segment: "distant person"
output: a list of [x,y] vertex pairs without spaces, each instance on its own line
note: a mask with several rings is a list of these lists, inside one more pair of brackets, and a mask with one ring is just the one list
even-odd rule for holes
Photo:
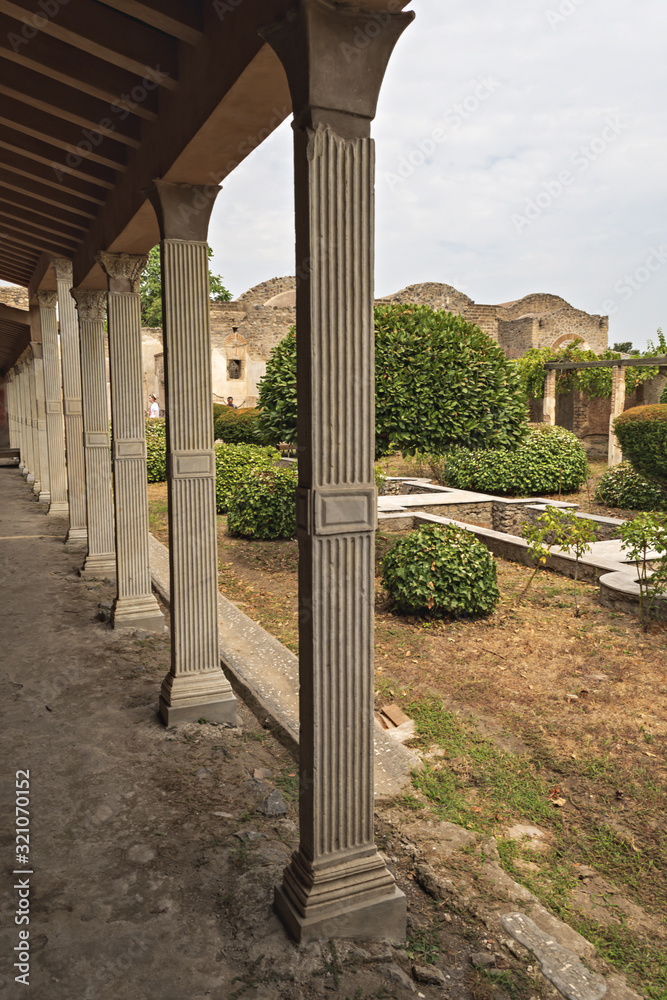
[[227,401],[226,406],[232,408],[236,408],[233,401],[233,397],[229,396],[228,398],[227,396]]
[[159,418],[160,414],[159,405],[156,399],[155,395],[151,394],[149,397],[149,418]]

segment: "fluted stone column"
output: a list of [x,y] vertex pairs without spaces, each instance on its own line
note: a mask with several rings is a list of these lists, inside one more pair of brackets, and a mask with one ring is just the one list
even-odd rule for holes
[[26,352],[19,361],[21,412],[21,440],[22,474],[25,480],[31,485],[34,481],[34,466],[32,452],[32,433],[30,413],[30,392],[29,365]]
[[167,471],[168,481],[171,599],[171,670],[162,684],[159,713],[167,725],[203,717],[211,721],[235,722],[237,702],[220,667],[217,616],[217,557],[215,491],[215,455],[213,450],[211,353],[207,229],[218,187],[168,183],[156,180],[147,193],[157,213],[161,239],[164,362],[170,402],[167,423]]
[[79,575],[88,579],[114,578],[116,569],[113,508],[111,481],[111,461],[106,379],[105,332],[104,326],[106,301],[106,291],[73,289],[71,293],[78,311],[80,344],[86,500],[88,535],[88,551]]
[[117,595],[114,601],[112,619],[113,627],[133,627],[159,632],[164,631],[164,617],[152,592],[149,552],[147,477],[139,279],[148,257],[123,254],[101,253],[96,257],[108,276],[109,290],[107,304],[112,417],[114,502],[115,510]]
[[31,469],[27,482],[32,484],[32,490],[38,497],[41,490],[41,476],[38,425],[37,392],[34,345],[31,345],[27,352],[28,403],[29,444]]
[[406,932],[406,903],[373,843],[374,780],[373,653],[375,489],[373,279],[374,235],[374,146],[369,133],[385,68],[395,43],[414,15],[364,11],[311,0],[301,0],[296,11],[261,32],[285,65],[294,108],[297,290],[297,360],[299,485],[297,496],[297,526],[299,542],[300,784],[300,844],[275,895],[276,909],[292,935],[300,942],[338,936],[402,940]]
[[546,373],[545,386],[543,401],[543,423],[551,425],[555,425],[556,419],[556,369],[547,369]]
[[9,439],[9,447],[14,449],[18,447],[17,443],[15,399],[16,381],[13,367],[5,376],[5,388],[7,408],[8,429]]
[[25,445],[23,415],[23,399],[24,389],[23,366],[20,361],[15,364],[14,368],[16,380],[16,422],[17,446],[20,452],[19,465],[19,469],[23,475],[25,468]]
[[42,343],[46,430],[49,474],[50,502],[48,513],[51,517],[68,515],[67,484],[64,431],[62,382],[56,310],[57,294],[52,291],[38,291],[37,295]]
[[62,372],[69,512],[70,523],[66,541],[71,547],[87,546],[85,465],[84,456],[80,350],[79,331],[74,301],[71,295],[72,279],[72,263],[65,258],[57,257],[52,260],[57,284]]
[[[34,373],[36,437],[36,447],[38,451],[39,484],[38,497],[40,503],[50,504],[50,472],[49,468],[46,424],[43,346],[39,341],[32,344]],[[39,315],[34,318],[39,322]]]
[[623,366],[617,365],[612,368],[612,385],[611,410],[609,424],[608,461],[608,467],[620,464],[623,460],[622,449],[619,441],[614,432],[614,421],[624,411],[626,394],[625,371]]

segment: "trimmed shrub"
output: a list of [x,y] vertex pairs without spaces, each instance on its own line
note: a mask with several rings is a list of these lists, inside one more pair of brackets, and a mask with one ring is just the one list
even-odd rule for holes
[[230,408],[222,404],[213,403],[212,406],[212,416],[214,426],[216,421],[224,410],[228,409]]
[[225,513],[228,509],[231,496],[236,486],[246,478],[251,470],[270,469],[275,461],[280,458],[280,454],[273,448],[247,444],[215,444],[216,473],[216,509],[218,513]]
[[292,538],[296,535],[295,494],[298,479],[296,470],[287,468],[273,468],[266,470],[252,469],[235,488],[230,498],[227,520],[227,528],[230,535],[256,539]]
[[216,440],[234,444],[245,443],[255,444],[259,443],[259,412],[256,408],[235,409],[228,407],[223,407],[222,411],[215,421],[214,426],[214,436]]
[[628,463],[622,463],[609,469],[603,474],[598,483],[595,494],[595,499],[610,506],[628,510],[653,511],[667,509],[667,494],[655,484],[648,481]]
[[662,404],[667,404],[667,384],[666,384],[662,391],[659,399],[659,403]]
[[428,611],[439,617],[450,615],[460,617],[491,614],[501,597],[497,586],[495,562],[490,552],[471,532],[459,526],[421,526],[393,544],[382,562],[382,581],[397,609],[405,613],[424,613]]
[[501,449],[478,451],[466,449],[454,449],[447,454],[443,482],[451,487],[501,495],[549,494],[576,490],[588,477],[588,464],[585,451],[575,435],[563,428],[549,425],[532,426],[525,442],[516,450]]
[[[515,447],[524,439],[526,423],[525,399],[515,365],[506,358],[500,346],[477,327],[458,316],[424,306],[392,304],[375,306],[375,416],[377,457],[399,448],[406,455],[420,451],[441,452],[455,445],[476,448]],[[272,353],[259,388],[260,419],[263,439],[275,444],[296,441],[296,338],[293,328]]]
[[147,456],[147,482],[161,482],[166,480],[166,424],[164,418],[150,418],[145,420],[146,432]]
[[625,457],[637,471],[647,477],[656,479],[667,485],[667,404],[655,404],[628,409],[618,416],[614,422],[614,429]]

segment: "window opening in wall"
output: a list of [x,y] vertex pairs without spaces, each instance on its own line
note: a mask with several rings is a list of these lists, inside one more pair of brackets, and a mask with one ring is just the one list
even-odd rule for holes
[[241,375],[241,361],[237,359],[230,359],[228,362],[228,375],[229,379],[240,379]]

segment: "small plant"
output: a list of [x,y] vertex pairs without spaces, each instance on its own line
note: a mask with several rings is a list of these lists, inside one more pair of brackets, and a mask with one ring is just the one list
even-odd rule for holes
[[649,481],[632,467],[629,463],[622,463],[608,469],[600,478],[595,494],[596,499],[610,506],[628,510],[653,511],[667,509],[667,493],[654,483]]
[[534,524],[524,527],[523,535],[529,543],[529,554],[538,561],[534,572],[520,598],[524,596],[533,579],[538,568],[546,563],[546,559],[550,552],[550,546],[558,546],[560,550],[575,555],[574,589],[575,617],[580,615],[577,598],[577,587],[579,564],[582,555],[591,549],[591,544],[596,541],[595,531],[589,520],[579,517],[571,510],[564,510],[554,507],[548,507],[546,511],[535,520]]
[[296,470],[285,468],[267,469],[251,469],[246,476],[236,487],[230,497],[227,524],[228,531],[231,535],[255,539],[293,538],[296,532],[295,503],[295,492],[297,484]]
[[375,466],[374,473],[375,483],[378,495],[382,495],[385,483],[387,479],[387,473],[379,466]]
[[500,599],[497,583],[495,562],[488,549],[464,528],[452,525],[420,527],[395,543],[384,558],[382,566],[382,581],[399,611],[409,613],[424,613],[429,611],[438,616],[451,615],[458,617],[490,614]]
[[216,472],[216,508],[218,513],[225,513],[228,509],[231,496],[237,486],[248,474],[250,470],[265,469],[271,468],[276,460],[280,458],[279,452],[269,447],[246,444],[235,445],[231,444],[215,444]]
[[[631,520],[624,522],[620,529],[622,546],[636,566],[640,591],[639,614],[644,630],[648,631],[648,622],[657,598],[667,591],[667,520],[650,513],[644,513]],[[653,559],[653,572],[649,568],[651,550],[659,555]]]

